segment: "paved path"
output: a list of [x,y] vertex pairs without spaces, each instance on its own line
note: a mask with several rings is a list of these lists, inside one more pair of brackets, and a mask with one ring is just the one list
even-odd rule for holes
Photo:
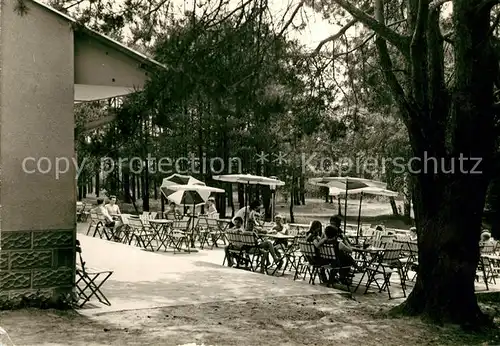
[[113,270],[113,274],[102,290],[113,305],[109,307],[102,305],[96,301],[80,310],[85,315],[90,316],[119,311],[232,300],[244,300],[262,297],[276,297],[321,294],[335,294],[341,292],[316,285],[310,285],[306,282],[295,282],[291,280],[221,266],[224,252],[220,249],[202,250],[197,253],[185,254],[155,253],[147,252],[133,246],[115,243],[78,234],[82,247],[84,259],[90,267]]

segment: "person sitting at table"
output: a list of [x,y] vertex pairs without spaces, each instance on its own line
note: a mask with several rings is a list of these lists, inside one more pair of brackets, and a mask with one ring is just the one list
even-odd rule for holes
[[[233,220],[233,225],[234,223],[233,229],[232,227],[231,232],[238,233],[242,233],[244,232],[243,223],[243,219],[240,217],[235,217]],[[234,263],[233,260],[234,259],[238,259],[234,256],[236,258],[233,258],[233,256],[230,252],[230,247],[229,245],[225,247],[225,254],[228,261],[228,267],[232,267]]]
[[[268,233],[273,234],[288,235],[289,233],[288,227],[284,221],[285,221],[284,217],[279,214],[275,216],[275,224]],[[288,244],[288,243],[287,239],[275,239],[274,243],[275,247],[281,247],[283,251],[287,248]]]
[[251,202],[249,206],[244,207],[238,210],[235,214],[231,222],[230,227],[231,228],[233,228],[235,223],[234,222],[234,221],[236,217],[240,217],[244,222],[243,226],[246,230],[249,217],[252,212],[260,209],[260,205],[261,205],[260,201],[256,200],[256,201]]
[[262,216],[259,209],[257,209],[251,211],[246,224],[246,230],[249,231],[253,231],[260,234],[265,234],[268,232],[262,228],[263,224],[262,220]]
[[218,213],[217,209],[215,205],[215,199],[214,197],[210,197],[207,201],[207,211],[206,213],[209,218],[212,217],[216,216]]
[[[260,239],[258,235],[255,232],[246,230],[243,227],[243,219],[238,216],[233,218],[233,222],[234,226],[231,230],[231,232],[254,235],[257,242],[256,245],[261,248],[267,251],[272,257],[275,263],[280,267],[282,263],[281,258],[277,253],[272,243],[268,240],[264,240]],[[232,258],[230,258],[229,250],[227,246],[225,250],[226,251],[226,255],[228,259],[228,266],[232,266]],[[268,259],[265,260],[268,262]]]
[[491,236],[491,233],[487,230],[486,230],[481,233],[481,244],[484,248],[484,246],[489,246],[497,244]]
[[413,242],[417,241],[417,228],[415,227],[411,227],[409,231],[410,231],[410,235],[409,237],[411,242]]
[[112,195],[109,198],[109,203],[105,205],[105,207],[110,215],[113,217],[116,216],[121,215],[120,209],[118,205],[116,203],[117,199],[116,196]]
[[112,218],[104,204],[104,199],[102,198],[98,198],[97,201],[97,207],[93,210],[97,213],[105,217],[105,222],[104,227],[115,229],[116,223],[114,219]]
[[177,210],[177,205],[173,202],[171,202],[170,205],[170,209],[164,213],[164,217],[168,220],[177,220],[181,218],[182,216],[178,209]]
[[336,260],[336,263],[331,263],[333,266],[342,267],[339,271],[339,280],[341,283],[348,284],[350,279],[349,277],[350,267],[358,268],[357,267],[355,260],[351,257],[352,249],[349,244],[345,241],[339,226],[336,228],[337,222],[335,221],[334,225],[330,225],[325,228],[325,235],[321,239],[314,242],[315,247],[319,249],[325,244],[334,244],[334,248]]
[[316,239],[320,239],[322,236],[323,231],[322,230],[322,224],[320,221],[316,220],[311,223],[311,225],[309,229],[306,233],[306,239],[305,237],[306,242],[312,242]]

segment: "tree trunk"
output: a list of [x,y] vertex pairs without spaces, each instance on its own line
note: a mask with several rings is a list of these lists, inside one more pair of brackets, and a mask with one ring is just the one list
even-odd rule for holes
[[301,174],[300,179],[300,201],[302,205],[305,205],[305,178],[303,174]]
[[144,183],[143,188],[143,211],[148,211],[148,213],[150,209],[149,202],[150,197],[149,180],[150,180],[149,175],[149,166],[147,169],[143,170],[143,179]]
[[137,199],[141,198],[142,194],[141,193],[143,187],[142,183],[142,179],[141,175],[137,175],[136,178],[137,195]]
[[237,186],[238,190],[238,201],[239,207],[240,209],[244,207],[245,205],[245,194],[244,187],[242,184],[238,184]]
[[158,200],[158,189],[156,176],[155,178],[154,176],[153,183],[154,199],[157,200]]
[[291,198],[290,199],[289,207],[290,219],[290,223],[294,223],[295,222],[294,215],[294,210],[293,212],[294,204],[294,197],[293,199],[294,193],[294,189],[293,185],[292,185],[290,193]]
[[229,205],[231,208],[231,218],[234,217],[235,211],[233,193],[233,184],[229,184],[228,189],[228,195]]
[[95,177],[96,181],[95,186],[95,192],[97,199],[100,195],[100,174],[99,170],[98,170]]
[[488,179],[481,175],[458,176],[447,175],[437,179],[421,177],[415,180],[414,208],[418,235],[419,263],[417,280],[414,288],[406,301],[398,309],[412,315],[424,315],[439,323],[450,322],[465,325],[484,322],[484,316],[479,309],[475,294],[474,284],[479,256],[479,244],[482,213]]
[[134,202],[136,199],[136,178],[134,174],[133,174],[129,177],[130,181],[130,187],[131,191],[132,199]]
[[265,211],[265,220],[268,221],[272,219],[272,217],[271,212],[272,214],[271,202],[272,192],[271,192],[269,187],[267,186],[263,186],[262,189],[263,206]]
[[78,201],[81,201],[83,198],[83,186],[80,184],[78,184]]
[[394,197],[390,197],[390,202],[393,214],[394,215],[399,215],[399,213]]
[[130,192],[130,176],[129,172],[123,172],[123,202],[126,203],[131,203]]
[[296,205],[300,205],[300,193],[299,189],[300,187],[299,182],[299,178],[297,177],[295,177],[294,182],[294,194],[293,198],[295,206]]

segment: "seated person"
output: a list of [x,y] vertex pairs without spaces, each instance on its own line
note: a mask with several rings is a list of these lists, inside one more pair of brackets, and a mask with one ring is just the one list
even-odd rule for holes
[[[282,262],[280,257],[276,252],[273,245],[270,241],[266,240],[262,240],[257,236],[255,232],[246,230],[244,230],[243,225],[243,219],[238,216],[233,218],[233,222],[234,226],[230,231],[243,234],[250,234],[254,235],[257,242],[257,246],[269,252],[273,258],[274,262],[280,266]],[[228,250],[229,250],[227,246],[225,250],[226,251],[226,255],[228,259],[228,266],[233,266],[233,259]],[[268,259],[265,260],[268,262]]]
[[102,198],[98,198],[97,201],[97,207],[93,210],[97,213],[104,216],[105,220],[105,227],[111,228],[115,229],[116,223],[109,213],[107,209],[104,204],[104,199]]
[[[275,216],[275,224],[268,233],[273,234],[288,235],[289,233],[288,227],[284,221],[285,221],[284,217],[279,214]],[[287,239],[275,239],[274,244],[276,246],[281,246],[283,250],[287,248],[288,244]]]
[[340,228],[330,225],[325,228],[325,236],[318,240],[314,242],[315,245],[318,249],[325,244],[334,244],[335,253],[336,259],[336,263],[332,263],[332,266],[345,267],[339,270],[339,279],[341,283],[350,283],[348,277],[350,271],[350,267],[357,267],[355,260],[351,256],[352,249],[349,244],[345,241]]
[[262,228],[263,224],[262,219],[262,215],[260,214],[259,209],[250,212],[250,214],[248,218],[246,226],[246,230],[250,232],[255,232],[260,234],[264,234],[268,232]]
[[111,197],[110,195],[109,203],[105,205],[106,208],[108,212],[112,217],[116,216],[121,215],[120,209],[118,205],[116,203],[117,199],[116,196],[112,195]]
[[417,231],[416,227],[411,227],[410,230],[410,241],[412,242],[416,242],[417,240]]
[[[233,220],[234,226],[231,230],[231,232],[238,233],[242,233],[244,232],[243,225],[243,219],[240,217],[235,217]],[[233,266],[233,256],[229,251],[230,247],[226,246],[225,250],[225,254],[228,261],[228,266],[231,267]]]
[[207,211],[206,213],[208,217],[213,217],[217,215],[218,213],[217,209],[215,205],[215,198],[211,197],[210,197],[207,202]]
[[268,233],[276,234],[278,233],[284,235],[288,235],[289,231],[288,232],[288,227],[285,222],[285,218],[279,214],[275,216],[275,225],[272,227],[270,232]]
[[323,233],[322,228],[322,224],[320,221],[316,220],[311,223],[310,229],[306,232],[306,242],[312,242],[316,239],[320,239],[321,238]]
[[484,246],[489,246],[497,244],[491,236],[491,233],[487,230],[486,230],[482,232],[481,237],[481,245]]
[[230,228],[234,227],[234,221],[236,217],[240,217],[244,222],[243,226],[246,230],[247,224],[250,214],[254,211],[258,210],[260,207],[261,202],[257,200],[252,202],[251,203],[251,204],[238,210],[235,214],[230,225]]
[[181,218],[182,216],[182,215],[177,208],[176,204],[173,201],[172,203],[171,201],[169,210],[164,213],[164,217],[169,220],[177,220]]

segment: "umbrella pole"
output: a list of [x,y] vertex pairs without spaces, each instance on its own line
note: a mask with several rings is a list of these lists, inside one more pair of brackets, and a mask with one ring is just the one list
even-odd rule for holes
[[345,204],[344,221],[344,236],[346,233],[346,226],[347,210],[347,196],[348,186],[348,182],[346,178],[346,182],[345,199]]
[[363,192],[361,192],[360,201],[358,216],[358,223],[356,239],[356,244],[358,244],[358,240],[359,236],[360,226],[361,212],[363,196]]
[[247,209],[248,199],[248,195],[247,197],[248,191],[247,184],[244,184],[244,193],[245,207],[244,224],[243,222],[244,227],[246,226],[247,214]]

